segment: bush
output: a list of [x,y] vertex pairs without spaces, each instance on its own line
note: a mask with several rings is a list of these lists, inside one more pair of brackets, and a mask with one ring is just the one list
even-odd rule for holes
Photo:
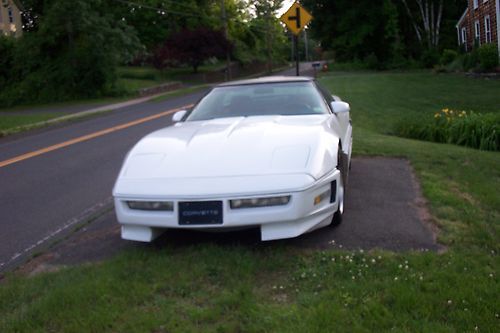
[[381,65],[377,57],[374,53],[372,53],[368,55],[362,60],[368,69],[380,69]]
[[465,71],[474,70],[478,68],[479,66],[479,60],[478,51],[479,50],[475,49],[473,51],[468,54],[465,55],[463,61],[463,67]]
[[500,115],[491,113],[487,114],[482,114],[471,112],[444,109],[434,115],[434,119],[429,119],[425,122],[420,119],[407,119],[397,124],[395,131],[397,135],[410,138],[434,142],[455,144],[483,150],[500,151]]
[[437,64],[439,63],[439,53],[434,49],[428,49],[423,52],[420,60],[421,60],[422,65],[426,68],[432,68]]
[[322,60],[334,60],[335,58],[335,52],[333,51],[324,51],[322,54]]
[[464,59],[463,59],[465,55],[461,56],[459,56],[454,60],[450,63],[445,66],[447,72],[460,72],[464,71],[464,69],[463,65]]
[[454,50],[449,49],[445,49],[442,54],[441,57],[440,63],[443,65],[447,65],[453,62],[458,56],[458,52],[457,52]]
[[497,46],[493,44],[485,44],[478,49],[478,54],[479,64],[482,71],[489,71],[494,70],[498,66],[499,62],[499,56]]

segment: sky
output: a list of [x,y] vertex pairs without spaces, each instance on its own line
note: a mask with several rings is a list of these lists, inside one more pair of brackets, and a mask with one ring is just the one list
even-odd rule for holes
[[285,0],[283,3],[283,7],[281,9],[278,13],[278,17],[282,17],[280,16],[285,13],[295,1],[296,0]]

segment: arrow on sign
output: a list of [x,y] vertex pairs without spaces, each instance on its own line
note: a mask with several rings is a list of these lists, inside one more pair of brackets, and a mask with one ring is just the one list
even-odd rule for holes
[[298,7],[296,8],[295,9],[295,16],[288,16],[288,21],[296,21],[296,28],[299,29],[301,28],[301,12],[299,7]]

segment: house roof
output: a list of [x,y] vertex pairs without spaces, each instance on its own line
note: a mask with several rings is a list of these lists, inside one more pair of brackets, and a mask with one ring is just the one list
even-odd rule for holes
[[[24,9],[24,7],[21,2],[22,1],[16,0],[11,0],[10,3],[12,3],[21,11],[25,10]],[[5,5],[6,7],[8,6],[6,5]],[[9,3],[8,1],[7,4]]]
[[458,27],[462,24],[463,20],[466,18],[468,11],[468,7],[464,12],[460,19],[459,20],[456,25],[456,28],[460,28]]

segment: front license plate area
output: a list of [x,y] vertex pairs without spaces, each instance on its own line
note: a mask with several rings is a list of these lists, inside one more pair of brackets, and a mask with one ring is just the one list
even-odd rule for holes
[[223,223],[223,208],[222,201],[200,201],[198,202],[179,202],[179,225],[218,225]]

